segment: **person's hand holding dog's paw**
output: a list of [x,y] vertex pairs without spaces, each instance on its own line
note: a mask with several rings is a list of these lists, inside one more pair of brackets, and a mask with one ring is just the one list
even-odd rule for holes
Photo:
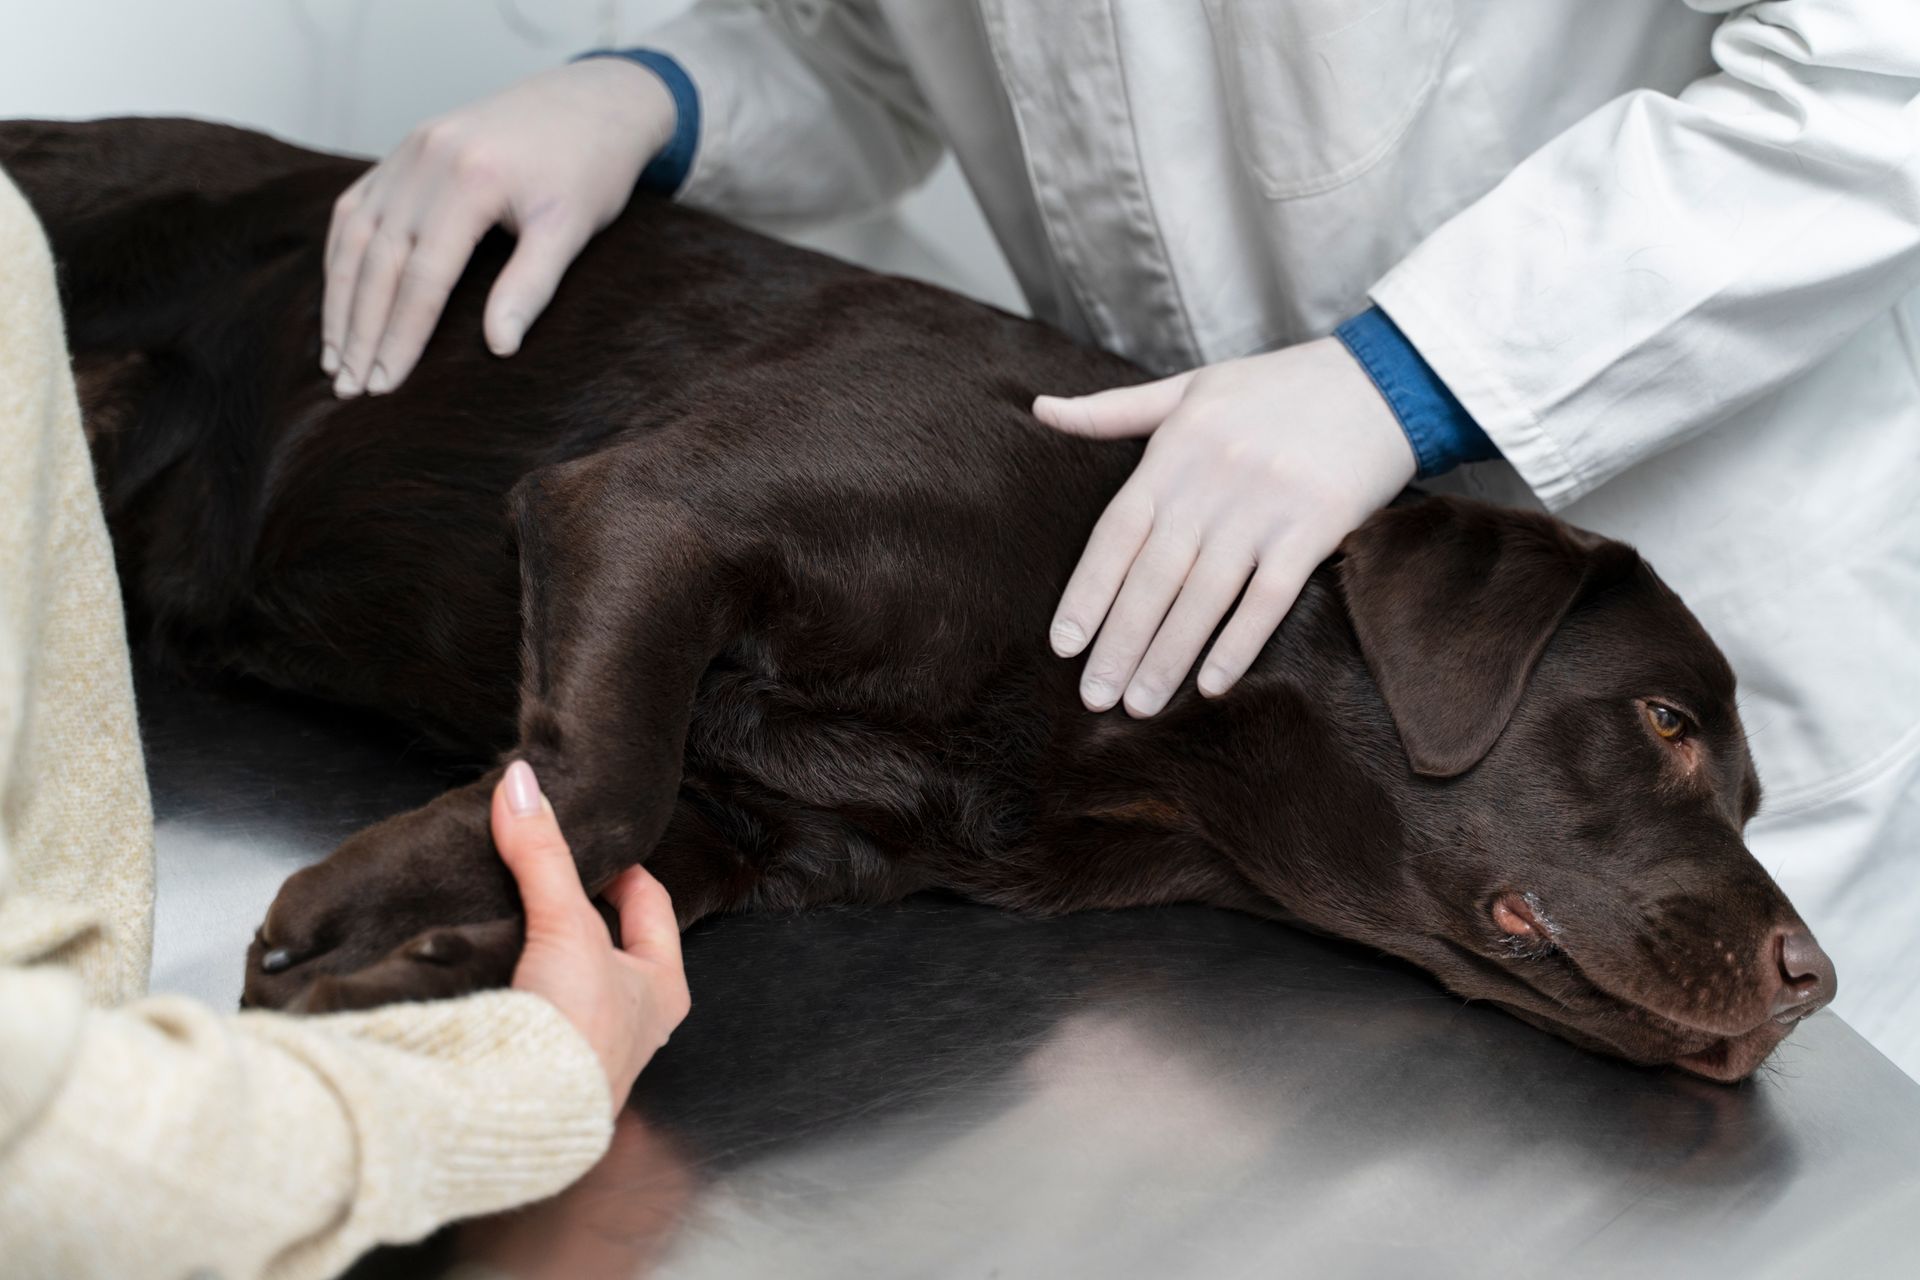
[[586,894],[568,846],[529,766],[520,760],[510,766],[492,795],[491,824],[494,842],[518,884],[526,913],[526,941],[511,986],[543,996],[559,1009],[595,1049],[605,1069],[616,1111],[623,1105],[639,1072],[688,1013],[690,1002],[681,960],[679,927],[666,889],[640,865],[630,868],[609,884],[603,894],[619,915],[622,946],[611,946],[605,924]]

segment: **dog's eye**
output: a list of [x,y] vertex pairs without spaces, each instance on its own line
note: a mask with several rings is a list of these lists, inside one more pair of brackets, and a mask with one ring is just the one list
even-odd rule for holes
[[1657,734],[1664,739],[1673,740],[1680,738],[1686,730],[1686,723],[1683,717],[1672,708],[1662,703],[1649,701],[1645,705],[1645,712],[1649,722]]

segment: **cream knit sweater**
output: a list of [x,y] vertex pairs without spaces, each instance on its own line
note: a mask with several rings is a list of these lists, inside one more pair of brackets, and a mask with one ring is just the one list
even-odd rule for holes
[[141,997],[150,958],[153,885],[151,823],[114,570],[78,415],[47,243],[20,193],[0,174],[0,1277],[6,1278],[332,1276],[372,1244],[416,1239],[451,1219],[500,1209],[554,1193],[595,1162],[611,1133],[607,1084],[594,1052],[548,1002],[515,991],[317,1019],[219,1012],[178,997]]

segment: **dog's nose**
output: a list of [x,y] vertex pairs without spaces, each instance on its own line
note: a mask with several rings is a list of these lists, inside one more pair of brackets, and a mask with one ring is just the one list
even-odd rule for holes
[[1805,1017],[1830,1002],[1836,990],[1836,977],[1833,964],[1809,931],[1802,924],[1780,928],[1774,932],[1774,948],[1776,965],[1781,984],[1775,993],[1772,1010],[1775,1017]]

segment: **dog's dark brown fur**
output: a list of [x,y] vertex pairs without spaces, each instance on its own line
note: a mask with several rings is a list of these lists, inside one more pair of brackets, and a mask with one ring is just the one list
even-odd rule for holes
[[[1079,393],[1137,380],[1137,370],[1040,327],[935,290],[795,250],[666,203],[642,199],[588,248],[514,360],[494,360],[479,344],[481,302],[506,246],[484,243],[416,373],[395,395],[337,403],[316,368],[320,255],[331,202],[364,166],[216,126],[173,120],[0,126],[0,157],[47,222],[60,265],[79,382],[136,638],[172,658],[387,712],[461,750],[533,761],[592,887],[643,858],[670,889],[684,922],[715,912],[890,899],[931,886],[1032,913],[1196,900],[1306,923],[1413,960],[1465,996],[1488,999],[1594,1049],[1738,1079],[1833,988],[1831,969],[1740,837],[1760,793],[1735,710],[1733,673],[1693,618],[1632,550],[1541,516],[1446,499],[1411,500],[1373,518],[1315,576],[1247,679],[1216,702],[1187,687],[1151,722],[1082,710],[1072,665],[1046,652],[1046,620],[1089,529],[1139,450],[1048,433],[1024,411],[1034,392]],[[486,836],[493,773],[360,835],[282,889],[248,964],[250,1002],[342,1008],[505,981],[518,945],[517,897]],[[1671,742],[1652,730],[1647,699],[1681,709],[1689,729]],[[297,962],[268,973],[269,949]]]

